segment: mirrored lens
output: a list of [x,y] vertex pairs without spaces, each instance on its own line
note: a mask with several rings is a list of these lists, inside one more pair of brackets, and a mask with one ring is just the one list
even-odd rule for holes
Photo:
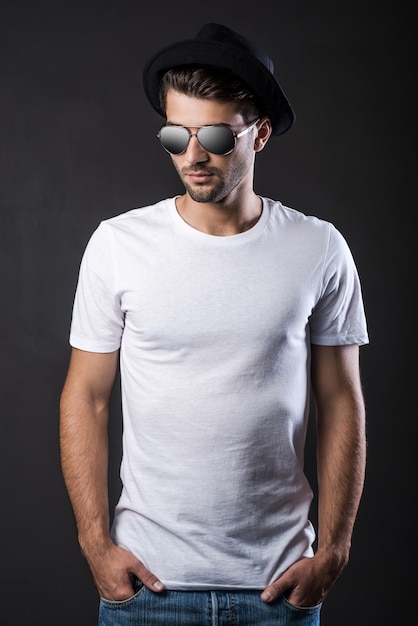
[[164,148],[169,152],[173,154],[180,154],[185,151],[186,147],[187,147],[190,135],[187,129],[183,127],[173,126],[163,126],[160,130],[159,134],[160,140]]
[[224,155],[232,151],[235,145],[234,133],[229,128],[222,126],[213,126],[211,127],[203,127],[197,131],[197,137],[202,146],[208,151],[217,155]]
[[[229,153],[234,149],[235,143],[235,136],[230,128],[222,126],[210,126],[200,128],[197,132],[197,139],[204,149],[216,155],[225,155]],[[181,154],[186,150],[190,137],[189,129],[179,126],[172,126],[168,125],[161,128],[158,135],[163,146],[169,153],[177,155]]]

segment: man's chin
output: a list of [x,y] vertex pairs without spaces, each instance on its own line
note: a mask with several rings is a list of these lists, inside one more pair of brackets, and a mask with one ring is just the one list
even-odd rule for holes
[[186,190],[193,201],[200,203],[205,203],[216,202],[220,201],[224,197],[220,189],[213,189],[215,188],[208,189],[207,186],[194,186],[186,185]]

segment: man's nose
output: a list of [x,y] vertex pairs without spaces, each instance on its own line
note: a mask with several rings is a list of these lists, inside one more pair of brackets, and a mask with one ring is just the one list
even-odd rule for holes
[[209,157],[207,152],[199,142],[195,134],[191,134],[188,145],[186,149],[185,156],[186,160],[191,164],[198,162],[202,162],[207,161]]

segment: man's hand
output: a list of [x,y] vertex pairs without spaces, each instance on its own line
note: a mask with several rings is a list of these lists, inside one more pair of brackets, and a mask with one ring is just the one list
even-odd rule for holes
[[139,560],[130,552],[110,542],[109,545],[99,554],[91,555],[85,555],[89,564],[95,584],[101,597],[113,601],[122,601],[134,595],[134,583],[135,579],[139,579],[147,588],[155,592],[159,592],[163,590],[164,586],[159,579],[146,568],[143,563]]
[[282,595],[285,595],[287,600],[296,606],[305,607],[315,606],[323,602],[342,570],[344,565],[342,563],[337,566],[335,563],[331,565],[330,561],[319,554],[309,558],[304,558],[294,564],[285,571],[283,575],[266,588],[261,595],[261,599],[266,602],[272,602]]

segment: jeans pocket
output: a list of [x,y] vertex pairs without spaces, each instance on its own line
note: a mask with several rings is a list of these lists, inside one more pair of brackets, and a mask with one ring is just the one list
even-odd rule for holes
[[297,611],[304,612],[308,614],[312,614],[320,611],[321,607],[322,607],[322,603],[312,606],[300,606],[293,604],[284,596],[282,596],[283,602],[291,609]]
[[144,584],[137,579],[134,584],[134,594],[126,599],[118,601],[108,599],[100,596],[100,603],[105,606],[110,607],[120,607],[127,606],[131,604],[144,592],[145,588]]

